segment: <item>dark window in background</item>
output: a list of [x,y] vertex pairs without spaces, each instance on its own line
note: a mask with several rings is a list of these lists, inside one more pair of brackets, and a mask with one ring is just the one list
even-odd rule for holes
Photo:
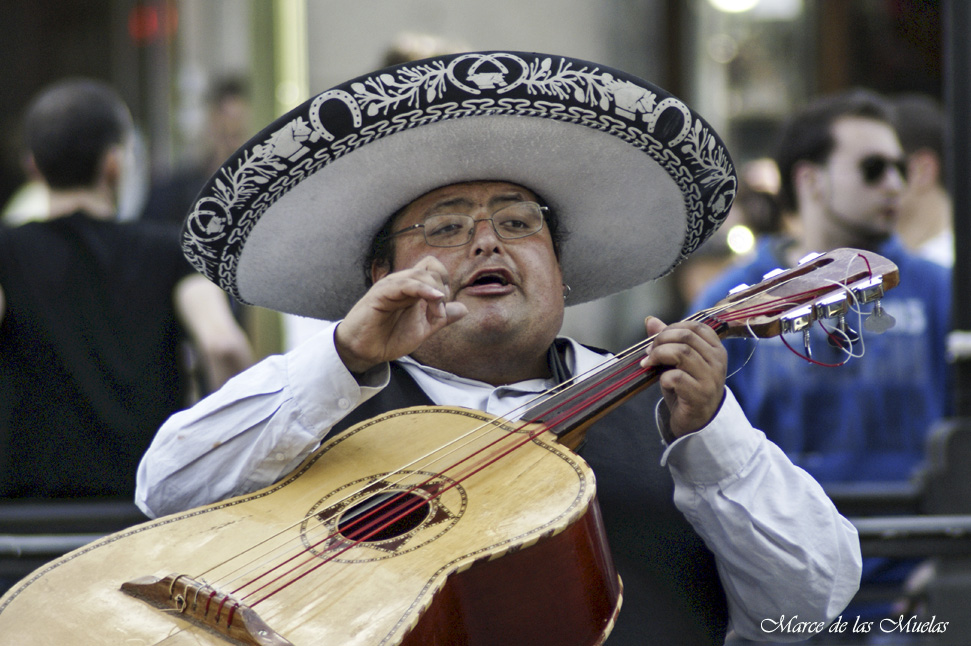
[[[728,134],[736,160],[740,162],[767,154],[773,148],[779,123],[792,109],[817,95],[840,91],[852,87],[867,87],[888,95],[919,92],[943,99],[943,49],[942,0],[803,0],[802,17],[791,23],[753,24],[749,29],[752,38],[740,51],[749,55],[736,57],[728,66],[730,82],[736,93],[749,86],[756,87],[758,96],[779,97],[775,109],[737,110],[730,114]],[[765,85],[767,75],[758,71],[757,65],[784,72],[786,78],[774,78],[775,85],[758,89],[759,82]],[[766,50],[761,57],[750,55],[760,49]],[[810,33],[808,43],[800,37]]]
[[117,17],[126,15],[134,1],[125,0],[2,0],[0,4],[0,204],[4,204],[24,179],[20,166],[20,120],[28,102],[36,92],[48,84],[65,77],[82,75],[112,82],[119,65],[116,43]]
[[942,98],[943,56],[942,0],[814,0],[819,14],[820,59],[819,78],[821,91],[837,90],[853,86],[867,86],[883,93],[920,92]]

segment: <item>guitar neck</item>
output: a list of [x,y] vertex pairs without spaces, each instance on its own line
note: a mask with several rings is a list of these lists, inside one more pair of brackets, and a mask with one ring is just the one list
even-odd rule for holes
[[[720,337],[753,337],[764,338],[806,330],[811,323],[824,319],[841,319],[850,311],[880,299],[885,292],[898,284],[899,275],[893,263],[873,253],[854,249],[837,249],[824,254],[811,254],[792,269],[771,271],[755,286],[741,285],[713,307],[691,317],[712,327]],[[541,423],[567,447],[577,448],[586,430],[592,423],[656,381],[665,367],[644,369],[639,364],[652,340],[648,340],[622,353],[614,360],[592,373],[562,387],[524,416],[524,421]]]
[[[571,448],[579,446],[589,426],[633,396],[655,383],[666,367],[643,368],[639,365],[651,340],[647,340],[619,354],[616,359],[551,396],[540,404],[531,408],[525,419],[542,424],[555,435],[560,443]],[[721,337],[727,332],[729,327],[711,320],[710,324]]]

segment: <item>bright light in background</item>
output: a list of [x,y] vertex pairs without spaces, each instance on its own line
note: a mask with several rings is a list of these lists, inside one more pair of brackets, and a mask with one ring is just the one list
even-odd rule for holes
[[802,13],[804,0],[708,0],[710,5],[717,10],[727,13],[740,13],[752,11],[752,18],[766,20],[794,20]]
[[277,102],[288,110],[298,105],[304,97],[305,94],[301,87],[300,83],[290,80],[283,80],[277,84],[275,95]]
[[730,228],[727,234],[727,245],[734,254],[739,255],[750,252],[755,247],[755,237],[752,231],[747,226],[741,225],[735,225]]
[[759,4],[759,0],[709,0],[709,3],[718,10],[729,13],[739,13],[749,11]]

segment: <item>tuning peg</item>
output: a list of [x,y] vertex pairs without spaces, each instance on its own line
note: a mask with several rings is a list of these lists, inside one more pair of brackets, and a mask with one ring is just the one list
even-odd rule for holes
[[837,318],[837,328],[841,334],[829,335],[827,340],[830,346],[839,349],[846,349],[844,343],[848,344],[851,346],[855,345],[859,340],[859,333],[848,326],[845,315],[840,314]]
[[819,257],[823,255],[823,254],[816,252],[811,252],[798,260],[798,265],[802,265],[812,261]]
[[882,334],[894,326],[896,322],[894,317],[888,313],[883,309],[881,301],[877,300],[874,305],[873,311],[864,321],[864,329],[875,334]]
[[803,342],[805,350],[805,355],[807,358],[812,359],[811,340],[809,327],[803,330]]

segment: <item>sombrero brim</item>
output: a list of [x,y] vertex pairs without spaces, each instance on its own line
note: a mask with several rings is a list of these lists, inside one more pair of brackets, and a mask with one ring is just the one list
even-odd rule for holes
[[183,245],[187,256],[198,269],[243,302],[295,314],[326,319],[341,318],[366,290],[361,263],[373,236],[392,213],[429,190],[463,181],[501,180],[523,185],[544,198],[569,234],[560,252],[565,281],[571,286],[568,304],[580,303],[626,289],[667,273],[706,239],[727,215],[737,186],[730,155],[714,131],[679,100],[641,79],[585,61],[540,54],[490,52],[454,55],[405,64],[355,79],[317,96],[275,121],[230,158],[205,186],[183,227]]

